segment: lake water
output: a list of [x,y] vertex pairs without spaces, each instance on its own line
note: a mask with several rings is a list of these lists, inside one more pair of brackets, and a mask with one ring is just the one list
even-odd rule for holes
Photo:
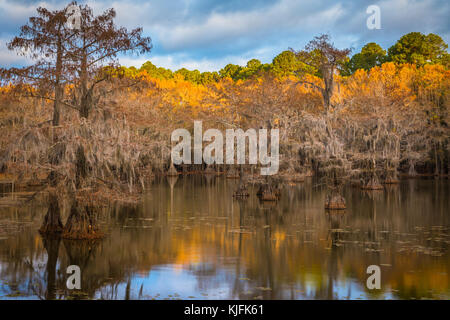
[[[283,187],[281,201],[261,203],[256,196],[257,187],[250,187],[250,197],[246,200],[236,200],[231,197],[239,182],[221,177],[194,175],[175,178],[157,177],[137,207],[105,209],[99,216],[100,225],[107,237],[94,243],[53,239],[43,240],[37,231],[46,211],[45,207],[34,204],[18,208],[0,206],[0,299],[366,299],[450,299],[450,209],[448,180],[404,180],[397,186],[387,186],[386,190],[365,192],[357,188],[345,188],[346,212],[328,213],[323,209],[326,190],[311,178],[303,183]],[[81,267],[81,290],[66,290],[66,267],[73,264]],[[368,265],[378,265],[381,269],[381,290],[369,290],[366,286]]]

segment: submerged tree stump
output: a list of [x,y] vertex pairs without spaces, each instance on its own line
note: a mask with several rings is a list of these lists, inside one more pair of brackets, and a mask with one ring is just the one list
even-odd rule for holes
[[261,201],[277,201],[281,196],[281,191],[279,188],[273,187],[268,184],[264,184],[262,185],[261,185],[257,193],[257,195]]
[[179,173],[178,172],[172,162],[171,164],[168,171],[167,171],[166,175],[169,176],[178,176]]
[[277,201],[278,199],[277,195],[275,193],[268,190],[264,190],[261,195],[260,198],[262,201]]
[[231,169],[227,171],[226,178],[229,179],[238,179],[240,178],[240,174],[239,173],[235,168],[231,168]]
[[213,175],[216,174],[216,170],[214,170],[213,166],[209,165],[208,164],[204,171],[204,174],[208,174],[209,176],[209,174]]
[[325,209],[330,210],[341,210],[346,209],[346,202],[344,198],[339,194],[338,193],[334,193],[329,195],[328,195],[325,202]]
[[409,163],[408,176],[411,177],[416,177],[418,175],[416,170],[415,167],[414,161],[410,160],[409,159]]
[[366,190],[382,190],[383,188],[383,186],[379,183],[378,179],[376,179],[372,178],[365,184],[361,186],[361,189]]
[[241,165],[239,169],[239,181],[238,188],[233,195],[233,197],[238,198],[247,198],[249,195],[246,184],[244,181],[244,175],[245,175],[244,171],[244,167]]
[[66,239],[74,239],[78,240],[87,239],[98,239],[103,237],[104,235],[99,229],[96,222],[93,211],[86,207],[79,207],[76,203],[72,205],[70,214],[68,218],[62,234],[62,237]]
[[244,185],[240,186],[239,186],[237,190],[234,192],[233,197],[238,198],[245,198],[249,197],[249,193],[247,189]]
[[37,172],[33,172],[32,176],[26,183],[27,186],[30,187],[42,186],[45,182],[40,179],[39,178],[36,173]]

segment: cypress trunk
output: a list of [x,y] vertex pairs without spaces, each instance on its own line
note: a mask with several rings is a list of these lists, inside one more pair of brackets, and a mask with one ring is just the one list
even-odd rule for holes
[[60,211],[57,194],[51,192],[49,195],[49,207],[46,215],[45,215],[43,223],[39,230],[40,233],[44,235],[52,235],[59,234],[63,231],[63,227],[60,216]]
[[93,210],[88,207],[82,207],[75,201],[71,208],[70,214],[68,218],[62,234],[62,237],[66,239],[75,239],[79,240],[84,239],[95,239],[103,237],[103,233],[99,231]]

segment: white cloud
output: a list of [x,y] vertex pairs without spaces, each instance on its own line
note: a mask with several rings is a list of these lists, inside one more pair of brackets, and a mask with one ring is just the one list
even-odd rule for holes
[[300,1],[284,0],[270,7],[246,12],[240,12],[220,13],[212,12],[206,20],[202,21],[188,21],[179,25],[167,26],[163,25],[157,27],[159,41],[167,50],[177,50],[177,49],[227,41],[232,41],[244,37],[254,37],[263,38],[268,35],[272,37],[275,32],[282,32],[283,29],[302,28],[305,30],[312,30],[319,27],[322,28],[326,27],[330,28],[333,24],[343,13],[340,3],[322,8],[308,8],[314,10],[308,14],[307,8]]
[[[450,24],[449,20],[450,4],[447,0],[374,0],[354,1],[316,0],[312,1],[300,0],[281,0],[266,4],[247,6],[238,2],[226,3],[220,0],[216,3],[191,0],[110,0],[87,0],[78,2],[88,3],[97,15],[109,7],[115,7],[117,14],[116,24],[131,28],[142,26],[146,35],[150,35],[154,42],[154,48],[150,57],[123,57],[119,60],[125,65],[139,65],[150,59],[154,64],[176,70],[182,67],[204,70],[218,70],[228,63],[245,64],[250,58],[257,58],[264,62],[270,62],[275,55],[289,47],[301,48],[315,35],[330,32],[337,47],[353,46],[357,49],[365,43],[372,41],[379,43],[386,48],[393,44],[400,36],[408,32],[417,31],[426,33],[433,32],[442,36],[447,43],[450,41]],[[0,37],[6,39],[18,31],[19,27],[27,22],[29,16],[34,14],[37,7],[62,8],[62,1],[48,0],[37,2],[0,0]],[[369,4],[378,4],[381,8],[382,30],[368,30],[366,26],[366,9]],[[20,63],[24,59],[9,52],[0,44],[1,65]]]
[[13,51],[10,51],[7,47],[7,42],[11,40],[10,39],[2,38],[0,38],[0,59],[1,63],[0,66],[19,65],[25,64],[28,62],[27,58],[23,56],[17,55],[17,53]]
[[36,2],[31,5],[23,2],[18,1],[4,0],[0,0],[0,5],[1,11],[5,12],[5,16],[10,20],[17,21],[17,22],[21,21],[22,24],[28,21],[28,17],[29,17],[35,14],[38,7],[44,7],[49,9],[53,9],[60,8],[62,4],[55,3],[52,1],[42,1]]

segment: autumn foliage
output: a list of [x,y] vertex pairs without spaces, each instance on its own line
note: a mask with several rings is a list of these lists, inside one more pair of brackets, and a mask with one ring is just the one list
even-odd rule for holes
[[[440,37],[410,34],[386,56],[374,45],[366,46],[355,62],[348,58],[350,49],[336,49],[328,35],[320,35],[309,42],[303,50],[282,52],[269,65],[252,58],[244,67],[229,64],[218,72],[203,72],[181,69],[175,72],[146,63],[139,69],[118,66],[117,54],[122,53],[146,53],[152,49],[151,38],[143,36],[141,27],[129,31],[114,25],[115,10],[111,9],[98,16],[86,5],[80,12],[87,22],[79,30],[65,29],[66,9],[52,12],[42,8],[9,44],[10,50],[34,48],[35,63],[32,67],[0,69],[0,123],[2,130],[0,141],[0,173],[9,176],[24,186],[37,185],[46,187],[53,207],[49,208],[46,230],[61,229],[56,203],[63,204],[65,198],[69,198],[70,219],[63,232],[68,238],[96,237],[98,233],[94,219],[96,207],[118,200],[135,202],[151,176],[175,170],[170,159],[172,130],[179,128],[192,130],[194,120],[203,120],[203,129],[254,128],[278,128],[280,132],[280,170],[277,176],[260,182],[269,187],[261,192],[274,201],[279,195],[279,182],[294,183],[316,173],[330,190],[325,206],[329,209],[344,209],[346,204],[340,189],[349,182],[365,189],[382,189],[381,183],[396,183],[401,172],[413,175],[420,173],[433,174],[437,177],[449,174],[449,96],[450,88],[447,47]],[[244,176],[254,180],[254,166],[240,167],[240,194],[246,194]],[[421,42],[421,51],[411,53],[410,42],[418,37]],[[214,170],[218,173],[225,168],[198,166],[187,171]],[[411,59],[398,60],[412,54]]]

